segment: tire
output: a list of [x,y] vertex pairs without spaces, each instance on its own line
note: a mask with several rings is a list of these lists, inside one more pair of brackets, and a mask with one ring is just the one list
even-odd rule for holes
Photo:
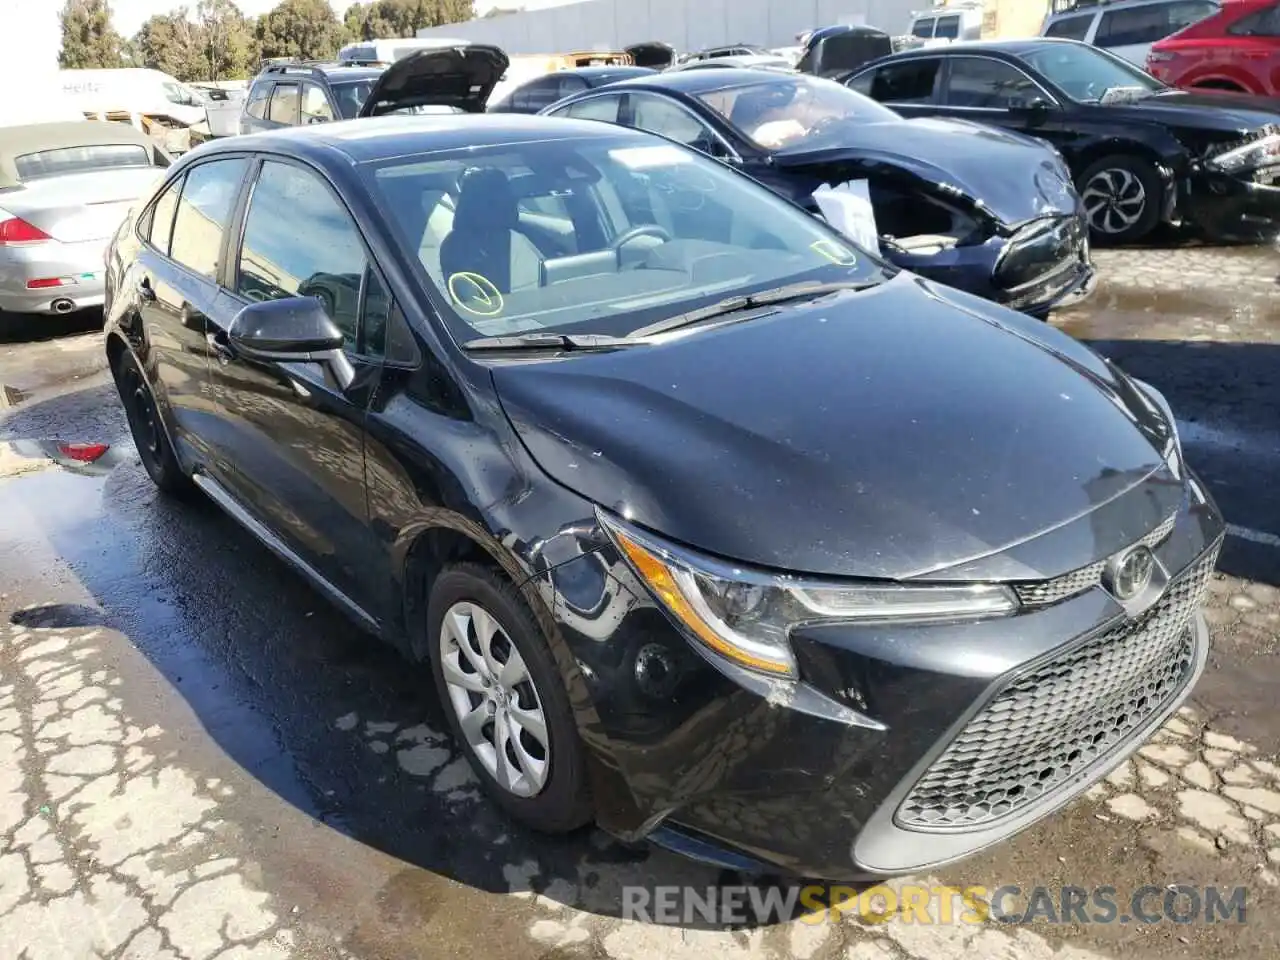
[[194,488],[189,477],[182,471],[167,436],[151,388],[132,354],[126,350],[120,356],[113,370],[118,391],[121,398],[132,435],[142,463],[155,486],[168,496],[188,496]]
[[[488,795],[515,820],[543,833],[569,833],[592,821],[594,812],[587,778],[586,757],[561,677],[540,627],[517,589],[498,570],[472,563],[461,563],[444,568],[430,590],[427,621],[429,657],[436,688],[455,740],[466,755]],[[525,679],[505,685],[501,668],[511,665],[514,651],[524,667],[513,672]],[[480,637],[488,630],[482,615],[487,615],[494,626],[488,659],[481,652]],[[498,750],[502,723],[508,732],[504,759]],[[460,646],[459,637],[468,645],[470,655]],[[473,721],[464,725],[464,714]]]
[[1163,187],[1159,173],[1149,161],[1135,155],[1117,154],[1101,158],[1088,166],[1076,181],[1084,203],[1093,241],[1100,244],[1119,244],[1137,242],[1153,231],[1160,221]]

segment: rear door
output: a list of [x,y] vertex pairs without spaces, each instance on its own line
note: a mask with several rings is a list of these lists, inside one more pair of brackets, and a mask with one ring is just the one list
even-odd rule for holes
[[[380,374],[384,318],[371,320],[372,313],[386,312],[386,286],[376,272],[353,215],[325,177],[312,168],[281,158],[266,158],[257,171],[223,281],[227,288],[208,332],[215,355],[210,372],[219,426],[209,433],[219,464],[218,482],[238,506],[273,533],[316,574],[343,596],[362,606],[375,594],[364,480],[363,437],[365,411]],[[227,335],[238,310],[253,302],[294,296],[317,297],[346,337],[346,351],[356,371],[354,382],[345,389],[335,383],[327,367],[319,364],[252,360],[236,354]]]
[[1144,68],[1152,44],[1193,23],[1218,11],[1218,4],[1212,0],[1160,0],[1156,2],[1118,9],[1104,9],[1099,18],[1093,41],[1095,45]]

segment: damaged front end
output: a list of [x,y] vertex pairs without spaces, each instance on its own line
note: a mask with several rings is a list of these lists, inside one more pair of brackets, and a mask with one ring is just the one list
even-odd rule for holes
[[1179,190],[1179,205],[1185,219],[1214,239],[1250,242],[1270,242],[1280,237],[1280,124],[1269,124],[1245,136],[1208,145],[1191,167]]
[[[871,161],[851,158],[801,167],[791,165],[791,172],[806,176],[810,209],[820,211],[812,191],[858,181],[866,182],[881,253],[894,264],[928,278],[1036,316],[1045,316],[1050,310],[1084,298],[1093,290],[1095,275],[1090,256],[1087,226],[1069,182],[1047,187],[1037,182],[1040,194],[1057,194],[1025,209],[1021,217],[1002,216],[984,197],[930,171],[909,169],[884,157]],[[1042,170],[1037,172],[1038,181],[1056,179]]]

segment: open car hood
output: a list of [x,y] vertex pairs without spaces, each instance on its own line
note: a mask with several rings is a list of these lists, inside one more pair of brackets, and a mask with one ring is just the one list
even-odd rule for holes
[[381,74],[359,112],[358,117],[378,116],[413,107],[426,106],[454,107],[469,113],[482,113],[490,94],[509,66],[509,59],[503,50],[493,45],[469,44],[464,46],[417,52],[399,60]]
[[843,181],[885,172],[886,168],[916,176],[938,192],[963,197],[1010,229],[1041,216],[1075,213],[1079,201],[1065,166],[1046,144],[1023,135],[961,120],[937,118],[925,118],[868,124],[851,123],[833,124],[825,130],[774,154],[775,166],[797,173],[807,173],[822,181]]

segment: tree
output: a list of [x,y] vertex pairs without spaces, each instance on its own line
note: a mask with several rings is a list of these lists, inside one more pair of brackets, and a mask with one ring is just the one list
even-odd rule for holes
[[369,3],[357,3],[348,8],[344,17],[344,25],[351,39],[404,38],[415,36],[418,29],[471,19],[474,14],[474,0],[373,0]]
[[204,54],[207,58],[209,79],[239,79],[252,75],[259,59],[253,30],[241,11],[232,0],[199,0],[197,11]]
[[62,44],[58,59],[60,67],[72,69],[95,68],[115,68],[122,65],[123,40],[113,27],[111,10],[108,0],[66,0],[60,18]]
[[154,15],[144,22],[134,39],[133,46],[143,66],[162,71],[184,81],[203,79],[208,75],[208,61],[202,49],[201,29],[190,20],[187,8],[180,7],[167,14]]
[[337,19],[327,0],[283,0],[276,7],[258,19],[256,31],[261,57],[292,57],[300,59],[331,59],[345,40],[344,27]]

